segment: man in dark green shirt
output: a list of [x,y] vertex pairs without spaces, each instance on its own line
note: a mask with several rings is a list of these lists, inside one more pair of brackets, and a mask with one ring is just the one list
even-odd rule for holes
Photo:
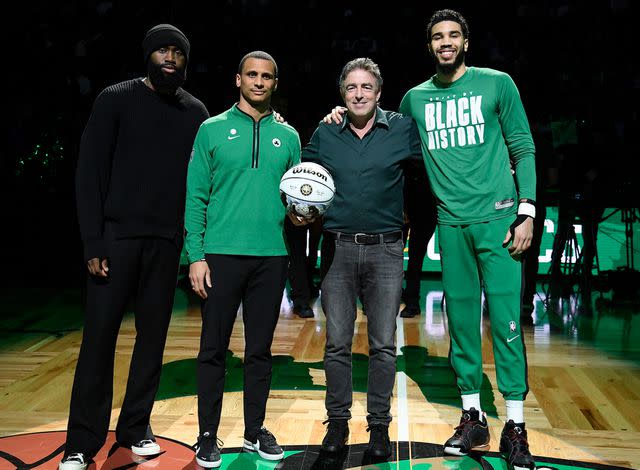
[[377,105],[381,93],[382,79],[378,66],[368,58],[359,58],[346,63],[339,80],[340,91],[347,108],[347,117],[340,125],[320,123],[302,154],[304,160],[316,162],[325,167],[333,176],[336,187],[335,199],[324,216],[321,270],[322,274],[321,299],[327,321],[324,365],[327,383],[326,404],[329,425],[322,445],[324,451],[337,452],[343,448],[349,433],[347,422],[351,415],[352,396],[351,351],[358,294],[367,313],[370,357],[367,404],[370,439],[368,451],[373,457],[385,457],[392,453],[387,429],[391,420],[390,402],[395,376],[395,343],[396,317],[399,310],[403,272],[403,184],[405,167],[423,165],[419,135],[414,120],[397,113],[382,110]]

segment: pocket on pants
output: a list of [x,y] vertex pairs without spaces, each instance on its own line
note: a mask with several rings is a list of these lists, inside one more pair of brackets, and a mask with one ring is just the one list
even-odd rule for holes
[[394,257],[400,258],[404,258],[404,245],[402,239],[392,243],[384,243],[384,252]]

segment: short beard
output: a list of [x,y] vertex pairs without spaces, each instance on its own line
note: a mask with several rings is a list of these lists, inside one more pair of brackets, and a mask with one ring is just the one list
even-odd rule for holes
[[160,65],[154,64],[150,59],[147,64],[147,71],[149,79],[154,88],[160,93],[167,94],[175,94],[178,88],[182,86],[186,78],[186,68],[179,69],[177,67],[174,74],[165,74],[162,70]]
[[440,74],[445,75],[451,75],[464,63],[465,59],[465,53],[464,49],[461,49],[455,59],[453,63],[447,63],[443,64],[438,61],[436,53],[433,55],[437,70]]

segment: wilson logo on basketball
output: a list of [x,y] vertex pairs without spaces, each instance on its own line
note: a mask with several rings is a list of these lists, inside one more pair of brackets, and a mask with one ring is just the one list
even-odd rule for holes
[[326,175],[324,174],[308,168],[300,167],[302,168],[294,168],[292,169],[294,174],[302,173],[316,176],[320,178],[325,181],[329,181]]
[[312,192],[312,187],[308,184],[304,184],[300,187],[300,191],[303,195],[307,196],[311,194]]

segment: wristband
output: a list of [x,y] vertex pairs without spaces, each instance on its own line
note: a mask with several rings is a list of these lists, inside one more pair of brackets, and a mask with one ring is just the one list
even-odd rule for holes
[[531,217],[535,218],[536,214],[536,210],[535,201],[527,198],[523,198],[519,200],[518,210],[517,214]]

